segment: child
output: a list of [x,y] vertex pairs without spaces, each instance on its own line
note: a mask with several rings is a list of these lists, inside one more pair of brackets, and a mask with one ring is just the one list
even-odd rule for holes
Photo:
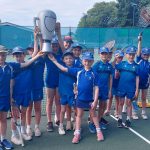
[[[31,102],[29,107],[27,109],[27,118],[26,116],[27,127],[26,131],[29,136],[32,136],[31,124],[32,112],[33,105],[34,103],[35,117],[35,125],[34,132],[36,137],[37,137],[41,136],[41,132],[39,128],[39,126],[41,118],[41,102],[43,98],[43,89],[44,83],[43,78],[45,63],[44,59],[41,57],[40,56],[32,65],[32,83],[31,100],[33,102]],[[28,46],[27,50],[32,59],[38,52],[38,44],[37,33],[35,30],[34,35],[34,45],[33,43]]]
[[120,78],[118,86],[118,93],[120,98],[119,101],[118,122],[118,126],[119,128],[123,127],[122,120],[122,110],[125,98],[126,96],[127,113],[127,117],[125,123],[125,127],[128,128],[131,126],[131,122],[132,106],[132,100],[137,98],[138,97],[139,79],[138,66],[135,62],[134,60],[136,52],[136,51],[135,47],[128,47],[126,51],[126,55],[127,61],[123,61],[115,67],[117,68],[115,69],[119,70],[120,74]]
[[[113,79],[112,90],[112,94],[115,95],[116,102],[115,109],[115,113],[114,115],[117,119],[118,117],[118,109],[119,101],[118,92],[118,88],[119,78],[117,74],[118,74],[118,72],[115,68],[115,66],[121,62],[123,60],[124,54],[121,50],[116,50],[114,54],[115,60],[114,58],[114,62],[112,62],[113,68]],[[113,96],[108,100],[107,107],[107,108],[105,112],[106,115],[110,114],[111,105],[112,105]]]
[[[79,72],[79,68],[72,68],[64,67],[61,65],[55,60],[52,61],[63,71],[73,75],[77,77],[77,98],[76,103],[77,111],[76,124],[76,128],[74,133],[74,137],[72,141],[74,144],[79,142],[81,138],[80,127],[81,129],[81,121],[85,107],[90,109],[90,114],[93,120],[96,127],[97,135],[97,140],[102,142],[103,138],[104,140],[103,135],[100,129],[97,117],[95,110],[97,105],[99,91],[98,84],[98,77],[96,73],[94,73],[91,67],[94,61],[93,54],[89,52],[85,52],[82,57],[82,62],[84,67],[85,68],[80,71]],[[95,90],[94,97],[93,95],[93,87]]]
[[[30,140],[33,138],[27,134],[25,130],[26,120],[26,111],[28,106],[29,106],[31,98],[32,79],[32,74],[31,67],[27,67],[27,68],[18,69],[14,70],[12,77],[13,78],[12,89],[12,100],[14,105],[17,106],[13,111],[16,111],[17,107],[20,107],[21,111],[21,130],[22,136],[24,140]],[[18,63],[22,64],[26,62],[24,60],[25,58],[25,53],[22,47],[17,46],[17,47],[14,48],[12,53],[14,58],[16,59],[17,63]],[[12,134],[11,141],[17,145],[19,145],[21,142],[19,138],[18,139],[18,134],[16,130],[16,127],[13,121],[12,121],[11,125],[12,129]],[[37,55],[30,60],[30,61],[34,59],[35,60],[41,55]],[[37,57],[36,58],[36,59],[33,58]]]
[[65,36],[64,39],[64,47],[66,50],[70,48],[71,46],[72,43],[73,45],[72,37],[70,36]]
[[[141,115],[144,120],[148,119],[148,116],[146,114],[146,99],[149,86],[149,82],[150,68],[150,62],[148,61],[149,59],[150,53],[150,49],[146,48],[142,48],[142,52],[141,49],[142,38],[143,37],[139,36],[138,48],[137,55],[137,62],[139,65],[139,90],[141,90],[141,94],[142,106],[142,111]],[[133,116],[132,114],[133,119],[138,119],[138,117],[136,113],[136,112],[133,111]]]
[[112,76],[113,70],[112,65],[108,63],[108,56],[109,52],[108,48],[102,47],[99,51],[99,55],[101,60],[98,62],[93,66],[93,70],[98,73],[99,78],[99,82],[98,84],[100,92],[99,95],[99,119],[101,127],[101,128],[106,129],[106,125],[102,122],[102,118],[104,114],[104,112],[106,108],[107,103],[107,99],[111,97],[112,93]]

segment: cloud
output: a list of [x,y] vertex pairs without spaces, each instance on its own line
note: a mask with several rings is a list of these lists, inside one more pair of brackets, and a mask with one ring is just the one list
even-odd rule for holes
[[[40,0],[42,1],[34,0],[0,0],[1,7],[0,14],[0,18],[2,21],[3,22],[9,22],[21,25],[25,25],[28,26],[33,25],[33,17],[37,16],[37,15],[41,10],[48,9],[53,10],[56,14],[59,22],[60,21],[62,25],[63,26],[67,26],[65,27],[72,26],[77,26],[80,19],[87,10],[93,7],[94,3],[102,1],[105,1],[103,0],[74,0],[76,1],[68,0]],[[104,0],[107,1],[113,1],[111,0]]]

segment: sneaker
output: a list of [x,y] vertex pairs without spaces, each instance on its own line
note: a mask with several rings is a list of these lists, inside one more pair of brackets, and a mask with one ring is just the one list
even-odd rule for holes
[[119,128],[123,128],[122,119],[118,119],[117,126]]
[[103,141],[104,139],[103,133],[100,131],[97,133],[97,141]]
[[71,121],[67,121],[66,128],[67,131],[70,131],[71,129]]
[[89,122],[88,127],[89,127],[89,131],[94,134],[96,133],[96,128],[93,122]]
[[125,108],[123,105],[122,113],[126,114],[127,112],[126,106]]
[[8,150],[13,149],[13,146],[11,142],[10,142],[6,139],[4,139],[1,143],[1,144],[4,148]]
[[59,127],[58,126],[60,125],[60,121],[59,120],[55,122],[55,126]]
[[142,119],[147,120],[148,119],[148,115],[147,117],[146,113],[142,113],[144,114],[141,114]]
[[107,120],[102,117],[100,122],[102,122],[106,125],[110,124],[109,123]]
[[17,134],[16,136],[12,136],[11,138],[11,142],[15,144],[16,145],[21,145],[22,144],[21,140]]
[[130,120],[126,120],[125,124],[125,128],[129,128],[131,125],[131,124]]
[[4,150],[1,144],[0,146],[0,150]]
[[41,136],[41,132],[39,128],[37,127],[34,129],[35,137],[40,137]]
[[33,138],[30,136],[26,133],[22,133],[22,138],[27,141],[29,141]]
[[133,120],[138,120],[139,118],[137,114],[135,113],[133,113],[132,116]]
[[32,129],[31,128],[27,128],[26,131],[27,135],[32,137],[33,135]]
[[106,130],[107,129],[106,124],[105,124],[102,122],[100,122],[100,127],[102,130]]
[[63,126],[61,127],[60,128],[59,126],[58,131],[60,135],[65,135],[65,131]]
[[81,138],[80,134],[75,134],[72,140],[73,145],[74,144],[78,144]]
[[53,123],[52,122],[48,122],[47,125],[47,131],[49,132],[53,132],[54,130]]

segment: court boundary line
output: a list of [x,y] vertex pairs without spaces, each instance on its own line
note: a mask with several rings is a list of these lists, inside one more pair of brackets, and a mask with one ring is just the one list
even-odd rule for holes
[[[149,140],[136,131],[130,127],[128,129],[133,133],[143,140],[148,144],[150,145],[150,140]],[[110,117],[117,121],[117,117],[116,119],[113,115],[110,115]],[[123,124],[124,126],[124,123]]]

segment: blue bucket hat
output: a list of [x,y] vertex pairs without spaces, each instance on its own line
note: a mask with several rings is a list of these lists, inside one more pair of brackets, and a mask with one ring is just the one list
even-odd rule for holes
[[99,49],[99,53],[109,53],[109,49],[106,47],[102,47]]
[[144,54],[150,55],[150,49],[148,48],[142,48],[142,49],[141,53]]
[[51,42],[51,44],[59,44],[58,39],[54,38],[53,38]]
[[82,54],[82,60],[94,60],[94,57],[92,53],[90,52],[86,52]]
[[136,54],[137,48],[135,46],[131,46],[126,49],[126,54]]
[[28,50],[29,49],[34,49],[34,43],[32,43],[34,42],[30,43],[26,49]]
[[25,51],[22,47],[18,46],[16,47],[12,50],[12,54],[19,53],[24,53]]
[[124,53],[120,50],[116,50],[114,53],[114,56],[123,57],[124,57]]
[[75,48],[79,47],[80,49],[84,48],[78,43],[73,43],[71,46],[71,48]]
[[66,49],[68,50],[65,50],[62,56],[62,58],[63,58],[68,55],[72,55],[70,56],[74,57],[73,53],[70,49]]

